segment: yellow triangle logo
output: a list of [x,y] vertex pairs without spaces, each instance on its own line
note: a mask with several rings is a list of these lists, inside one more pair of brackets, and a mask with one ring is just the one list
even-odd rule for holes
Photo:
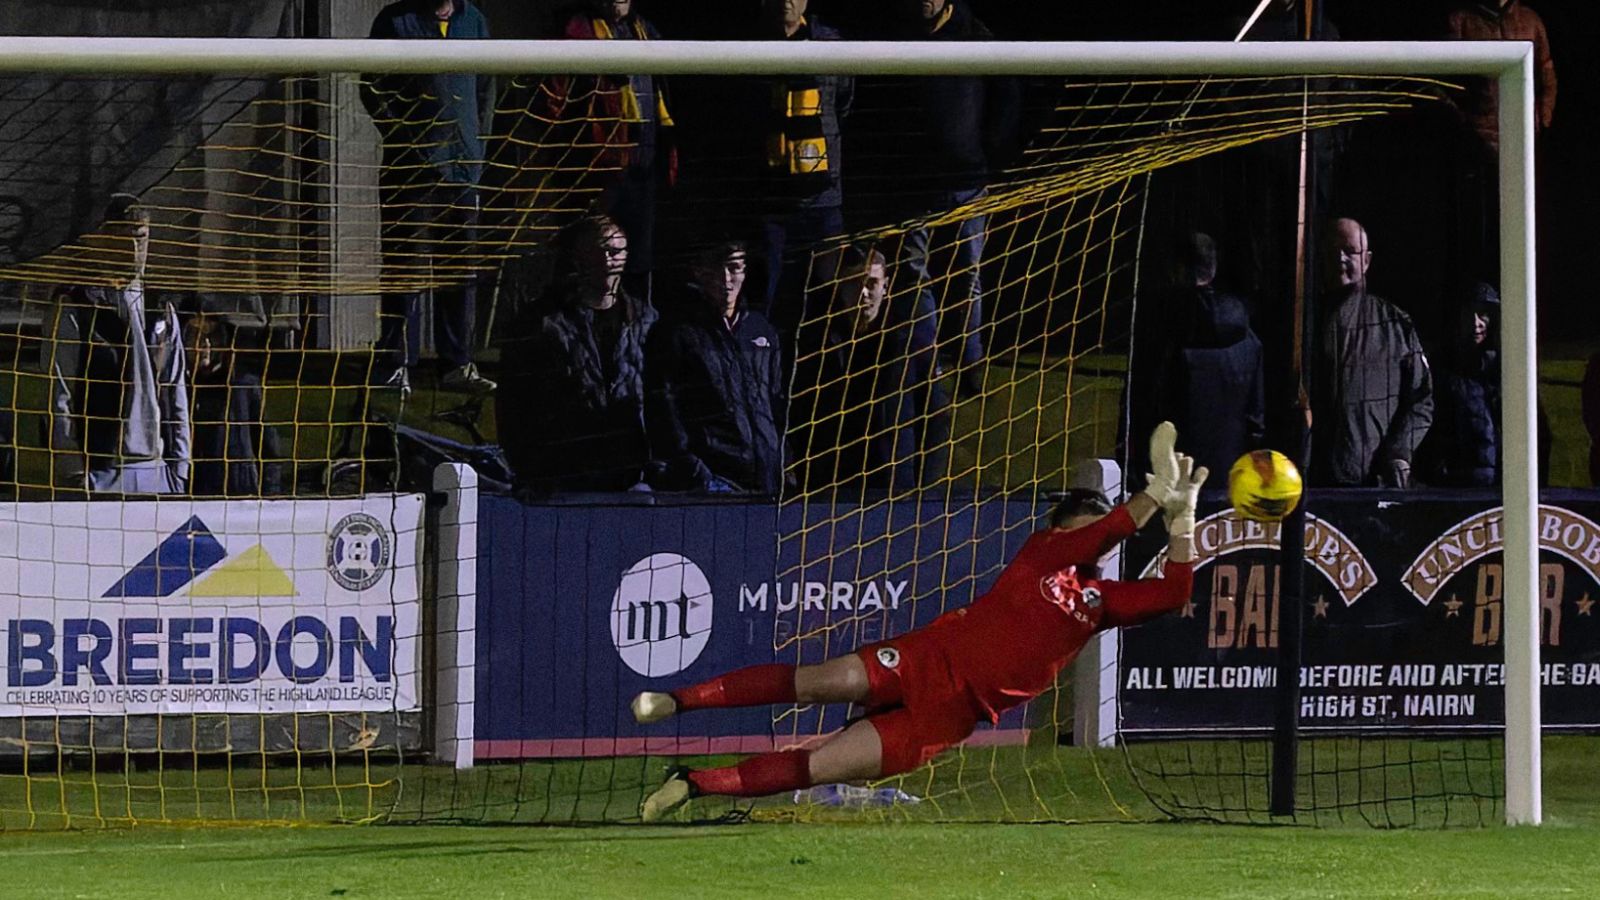
[[224,563],[195,585],[188,594],[192,597],[287,597],[298,596],[292,580],[270,557],[261,545],[256,544],[235,558]]

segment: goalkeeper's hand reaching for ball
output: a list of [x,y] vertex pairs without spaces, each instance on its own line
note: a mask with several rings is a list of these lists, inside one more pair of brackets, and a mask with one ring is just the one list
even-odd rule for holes
[[1144,492],[1161,508],[1169,536],[1169,560],[1176,562],[1192,562],[1194,558],[1193,542],[1199,491],[1210,472],[1204,467],[1196,467],[1193,459],[1176,451],[1176,427],[1170,422],[1162,422],[1153,431],[1150,440],[1150,456],[1152,472],[1147,475],[1148,486]]

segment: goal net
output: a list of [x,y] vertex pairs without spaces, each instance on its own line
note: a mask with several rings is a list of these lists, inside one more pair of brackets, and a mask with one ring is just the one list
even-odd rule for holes
[[[1291,62],[1263,76],[1008,76],[1019,106],[1002,164],[978,183],[934,192],[907,175],[946,139],[897,124],[929,82],[982,76],[859,75],[845,131],[843,225],[775,247],[764,230],[796,201],[770,170],[817,175],[810,122],[772,122],[776,82],[800,119],[815,78],[389,74],[378,64],[278,75],[18,74],[0,77],[0,300],[11,364],[1,374],[7,502],[0,506],[0,597],[8,664],[0,727],[0,827],[38,827],[166,821],[627,822],[673,761],[817,743],[861,710],[781,707],[747,728],[686,716],[647,733],[626,715],[632,692],[670,688],[720,662],[816,662],[923,624],[982,595],[1061,490],[1080,485],[1123,491],[1137,311],[1171,244],[1175,186],[1208,177],[1203,161],[1424,117],[1457,87],[1434,79],[1364,74],[1306,79]],[[780,496],[704,498],[692,492],[575,494],[515,472],[493,445],[543,440],[535,337],[583,252],[571,242],[600,213],[629,233],[623,284],[644,306],[667,307],[705,244],[737,236],[751,250],[746,305],[768,308],[782,340],[785,451]],[[1269,820],[1270,728],[1175,718],[1173,730],[1124,728],[1119,694],[1145,685],[1102,639],[1061,684],[920,770],[882,784],[744,804],[696,802],[691,818],[857,815],[980,821],[1144,820],[1170,816]],[[1354,722],[1299,744],[1299,816],[1313,822],[1357,814],[1388,824],[1492,820],[1503,792],[1498,736],[1369,728]],[[477,476],[474,546],[441,540],[432,466],[468,462]],[[759,97],[745,143],[718,129],[730,98]],[[699,522],[728,523],[743,550],[700,549]],[[1138,541],[1120,551],[1122,575],[1135,578],[1161,549]],[[642,624],[617,611],[630,578],[645,587]],[[714,604],[717,624],[691,634],[690,601]],[[476,610],[477,624],[443,614],[446,593]],[[475,748],[451,760],[440,751],[445,732]],[[446,720],[477,700],[467,735]],[[1313,559],[1309,578],[1349,561]],[[1296,248],[1294,221],[1272,246]],[[500,380],[498,401],[470,379]],[[443,570],[476,573],[443,587]],[[1382,616],[1343,627],[1384,629]]]

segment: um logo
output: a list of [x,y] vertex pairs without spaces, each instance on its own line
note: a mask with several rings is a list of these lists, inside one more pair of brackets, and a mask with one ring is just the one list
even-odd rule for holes
[[684,556],[660,552],[637,562],[623,573],[610,610],[610,631],[621,660],[634,672],[651,678],[676,674],[694,663],[709,641],[713,623],[713,601],[709,584],[700,568]]

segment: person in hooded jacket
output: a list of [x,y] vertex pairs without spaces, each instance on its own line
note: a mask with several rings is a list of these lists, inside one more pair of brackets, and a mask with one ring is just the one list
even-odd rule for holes
[[[1130,375],[1131,433],[1146,434],[1159,422],[1172,421],[1184,441],[1181,450],[1210,471],[1226,472],[1243,454],[1261,447],[1264,435],[1264,402],[1263,345],[1251,328],[1246,304],[1237,296],[1217,288],[1217,246],[1209,235],[1193,232],[1177,248],[1174,285],[1141,305]],[[1131,461],[1133,474],[1142,479],[1149,463],[1140,457]]]
[[1477,283],[1466,289],[1449,343],[1437,354],[1435,420],[1418,454],[1422,462],[1421,479],[1434,486],[1487,487],[1501,482],[1500,432],[1501,410],[1501,375],[1498,328],[1501,300],[1492,285]]
[[51,385],[51,452],[55,487],[101,494],[175,494],[188,492],[192,457],[192,431],[185,350],[176,309],[170,301],[148,298],[144,283],[151,233],[149,212],[134,195],[116,194],[110,199],[101,231],[86,238],[120,270],[105,283],[59,289],[42,362]]

